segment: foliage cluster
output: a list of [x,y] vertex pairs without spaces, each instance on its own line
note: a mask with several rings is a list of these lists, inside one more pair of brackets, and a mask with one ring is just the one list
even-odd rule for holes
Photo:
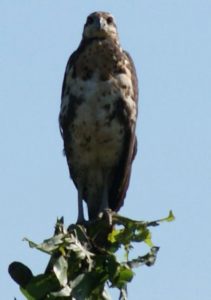
[[[63,218],[57,221],[53,237],[43,241],[41,244],[37,244],[27,239],[30,247],[35,248],[50,255],[50,259],[47,267],[44,273],[34,276],[31,270],[26,266],[19,262],[13,262],[9,267],[9,272],[11,276],[19,285],[21,291],[27,300],[33,300],[80,300],[84,299],[91,300],[99,299],[106,300],[111,299],[108,293],[108,288],[117,288],[119,291],[119,299],[123,300],[127,300],[127,285],[132,279],[134,275],[133,269],[141,265],[152,266],[155,262],[157,253],[159,248],[154,245],[151,238],[150,226],[156,226],[165,221],[171,221],[175,218],[170,210],[169,217],[151,222],[135,221],[112,212],[103,214],[98,220],[81,225],[80,224],[72,225],[66,230],[63,223]],[[140,256],[130,259],[131,251],[135,244],[145,242],[149,247],[149,251],[144,256]],[[118,258],[118,252],[121,248],[124,252],[124,258],[121,262]]]

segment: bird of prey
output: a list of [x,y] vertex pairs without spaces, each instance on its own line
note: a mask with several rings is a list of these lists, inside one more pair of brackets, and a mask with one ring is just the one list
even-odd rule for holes
[[136,153],[136,142],[135,129],[136,125],[138,92],[136,71],[132,60],[129,54],[121,48],[116,25],[113,16],[106,12],[95,12],[89,15],[84,26],[82,39],[77,50],[71,55],[68,61],[63,82],[61,107],[59,118],[60,129],[64,143],[64,152],[66,156],[70,174],[78,192],[78,222],[84,222],[83,200],[87,203],[89,220],[95,220],[101,212],[107,209],[118,211],[123,204],[130,178],[132,163]]

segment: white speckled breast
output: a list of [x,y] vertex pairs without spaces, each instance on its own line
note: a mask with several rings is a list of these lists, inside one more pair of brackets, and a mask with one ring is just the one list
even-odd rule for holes
[[96,73],[90,80],[84,81],[80,79],[72,80],[71,86],[71,91],[76,97],[83,98],[82,103],[77,107],[76,116],[69,129],[71,131],[72,141],[72,146],[74,149],[74,155],[79,164],[86,166],[95,164],[102,167],[112,167],[117,164],[120,156],[124,138],[124,134],[123,125],[115,117],[111,119],[110,116],[114,113],[116,101],[121,97],[121,92],[115,88],[116,80],[112,79],[107,82],[103,82],[99,80]]

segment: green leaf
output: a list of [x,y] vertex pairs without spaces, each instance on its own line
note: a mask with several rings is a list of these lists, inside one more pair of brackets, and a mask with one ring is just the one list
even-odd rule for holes
[[113,283],[113,285],[121,289],[126,286],[127,283],[131,281],[134,275],[134,274],[130,267],[126,265],[120,265],[118,271],[118,272],[115,279]]
[[70,287],[69,287],[67,284],[64,288],[57,292],[54,292],[50,293],[50,296],[57,297],[67,297],[71,295],[71,291],[72,291]]
[[121,287],[120,294],[119,300],[127,300],[127,292],[126,287],[123,287],[122,289]]
[[84,274],[79,275],[72,283],[71,281],[72,295],[72,296],[76,298],[77,299],[88,299],[95,290],[102,289],[107,278],[104,278],[104,274],[101,274],[93,270],[91,272]]
[[170,210],[169,215],[167,217],[151,222],[147,224],[150,225],[148,224],[153,225],[153,223],[158,225],[159,223],[164,222],[171,222],[175,220],[175,217],[172,211],[173,210]]
[[53,269],[54,272],[62,287],[66,286],[67,282],[67,275],[68,265],[66,259],[62,256],[60,256],[56,261],[54,264]]
[[52,274],[46,274],[42,275],[39,275],[33,278],[27,286],[23,289],[21,289],[21,290],[31,297],[37,300],[41,299],[51,292],[59,289],[60,287],[59,283],[55,276]]
[[119,280],[127,282],[130,282],[132,279],[134,275],[133,271],[127,266],[121,266],[120,271],[120,273]]
[[107,290],[105,288],[102,292],[101,297],[102,295],[102,300],[112,300]]
[[19,262],[14,262],[9,265],[8,271],[13,280],[17,283],[22,287],[24,287],[30,282],[33,277],[32,271],[25,265],[23,263]]
[[131,241],[134,242],[141,242],[146,240],[149,236],[149,231],[145,226],[144,230],[143,228],[139,228],[135,230],[133,236],[131,237]]
[[36,298],[31,296],[28,292],[28,291],[21,287],[20,286],[20,290],[24,296],[25,296],[27,300],[38,300]]
[[109,279],[111,282],[112,284],[115,279],[115,277],[118,271],[118,266],[119,268],[120,263],[118,263],[115,256],[114,255],[110,255],[109,257],[108,255],[107,262],[107,268]]
[[151,233],[149,230],[148,233],[144,241],[150,248],[154,246],[154,245],[151,239]]
[[159,252],[159,247],[155,247],[155,246],[150,249],[150,252],[143,256],[139,256],[135,259],[133,259],[127,262],[127,265],[131,268],[135,268],[141,265],[151,266],[155,263],[157,256],[158,250]]
[[172,210],[170,210],[169,215],[166,219],[167,222],[171,222],[175,220],[175,217]]
[[113,243],[117,242],[117,238],[121,232],[120,230],[114,229],[113,229],[111,233],[109,233],[108,238],[108,242],[109,240],[112,244]]
[[40,244],[37,244],[30,240],[26,238],[23,240],[28,242],[30,247],[33,248],[35,248],[41,251],[52,255],[53,251],[58,250],[60,246],[63,242],[64,234],[62,233],[57,235],[56,235],[49,239],[44,240],[44,242]]

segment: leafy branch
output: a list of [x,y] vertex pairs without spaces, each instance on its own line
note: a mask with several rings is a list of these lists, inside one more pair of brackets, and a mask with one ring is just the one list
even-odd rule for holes
[[[28,242],[29,246],[50,255],[50,259],[48,264],[44,273],[34,276],[31,270],[26,266],[19,262],[12,262],[9,267],[9,272],[11,276],[19,285],[21,291],[27,300],[33,300],[75,300],[80,300],[84,299],[91,300],[106,300],[111,299],[106,288],[115,288],[119,289],[119,299],[123,300],[127,300],[127,285],[132,279],[134,275],[133,269],[141,265],[152,266],[155,262],[159,248],[153,244],[151,237],[150,226],[156,226],[165,221],[169,222],[174,220],[173,214],[170,210],[169,216],[165,218],[151,222],[135,221],[112,212],[104,213],[99,219],[94,222],[88,222],[84,225],[74,224],[65,229],[62,218],[56,222],[54,237],[44,240],[41,244],[37,244],[32,241],[25,238],[24,240]],[[148,245],[149,249],[147,254],[130,259],[130,251],[134,247],[134,243],[139,243],[143,242]],[[118,259],[118,250],[123,249],[125,255],[122,261]]]

